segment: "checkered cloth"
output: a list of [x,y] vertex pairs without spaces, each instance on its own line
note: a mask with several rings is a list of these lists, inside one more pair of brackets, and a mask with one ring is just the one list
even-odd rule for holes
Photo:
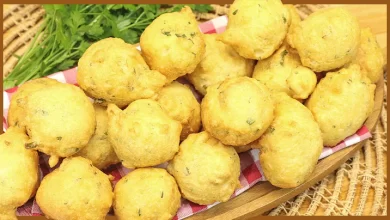
[[[239,154],[241,169],[240,182],[242,187],[239,189],[231,196],[234,197],[242,193],[260,181],[266,181],[259,163],[259,151],[256,149]],[[342,149],[369,138],[371,135],[368,129],[364,126],[353,135],[347,138],[336,146],[332,148],[324,148],[322,153],[319,159],[326,157]],[[198,205],[183,199],[180,208],[174,218],[175,220],[182,219],[215,206],[219,203],[208,205]],[[215,33],[220,33],[225,30],[227,23],[227,16],[222,16],[199,25],[201,31],[206,34]],[[76,76],[77,68],[72,69],[50,75],[48,78],[55,79],[63,83],[67,83],[77,85]],[[35,200],[32,199],[23,206],[17,209],[17,214],[20,216],[32,216],[43,215]],[[110,167],[103,172],[114,176],[113,184],[115,185],[123,176],[132,171],[130,170],[118,164]],[[3,106],[4,110],[3,121],[3,125],[6,130],[7,124],[6,120],[11,97],[17,91],[17,87],[3,91]],[[48,156],[40,153],[40,164],[41,178],[42,178],[54,169],[58,167],[58,165],[52,169],[48,167]],[[165,167],[166,163],[158,166],[159,167]],[[113,214],[111,210],[110,214]]]

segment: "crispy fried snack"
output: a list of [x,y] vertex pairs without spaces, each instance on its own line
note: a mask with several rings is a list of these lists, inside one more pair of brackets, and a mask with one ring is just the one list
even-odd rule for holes
[[178,184],[183,197],[195,203],[203,205],[210,204],[217,202],[224,202],[228,200],[236,189],[240,186],[239,178],[240,172],[240,161],[238,155],[233,147],[224,145],[216,139],[212,137],[209,133],[204,131],[196,134],[190,134],[187,139],[181,143],[179,152],[169,164],[167,168],[168,172],[174,176]]
[[267,179],[273,185],[283,188],[293,188],[303,183],[312,173],[316,165],[323,148],[323,143],[319,126],[310,111],[302,104],[298,101],[293,99],[285,94],[282,93],[274,96],[276,97],[275,118],[270,126],[264,134],[257,142],[260,149],[260,164]]
[[295,28],[300,24],[301,20],[301,18],[298,13],[297,10],[294,5],[290,4],[285,4],[284,7],[288,10],[290,15],[290,19],[289,21],[290,23],[286,37],[284,41],[284,44],[287,48],[289,53],[297,53],[295,49],[290,47],[289,45],[291,44],[290,42],[292,41],[292,37],[295,31]]
[[181,140],[184,140],[189,134],[198,132],[200,128],[201,123],[200,112],[200,105],[189,87],[175,81],[160,90],[154,99],[155,99],[171,118],[180,122],[182,126],[182,129],[180,137]]
[[361,30],[360,46],[356,58],[352,62],[352,64],[359,64],[361,68],[362,74],[366,75],[370,79],[372,83],[376,83],[380,78],[383,73],[384,57],[381,49],[377,41],[370,28],[365,28]]
[[119,220],[126,219],[155,219],[168,220],[173,218],[180,206],[181,198],[179,190],[174,178],[164,169],[158,168],[140,168],[131,172],[124,177],[116,184],[114,192],[114,203],[113,205],[115,213]]
[[26,148],[31,149],[35,149],[51,156],[48,164],[52,167],[58,163],[58,157],[67,157],[76,153],[86,145],[93,134],[96,126],[95,116],[95,112],[92,104],[88,98],[81,89],[74,85],[58,83],[58,84],[43,88],[27,96],[25,108],[26,116],[26,129],[30,138],[26,144]]
[[107,109],[109,121],[108,130],[108,137],[118,157],[122,162],[123,166],[130,168],[155,166],[172,159],[178,150],[182,126],[179,122],[169,117],[168,115],[157,102],[149,99],[141,99],[133,102],[123,111],[113,104],[109,104]]
[[55,170],[44,177],[37,192],[36,200],[43,213],[50,219],[61,220],[77,220],[81,219],[88,220],[105,220],[112,204],[113,196],[112,187],[108,176],[92,165],[90,160],[80,157],[71,157],[63,160],[62,164]]
[[238,146],[245,145],[259,138],[272,122],[274,115],[274,105],[269,90],[262,84],[253,78],[245,77],[237,77],[239,78],[226,79],[223,83],[209,87],[208,91],[201,104],[201,114],[203,126],[212,136],[220,140],[223,144],[227,145]]
[[79,60],[77,74],[77,81],[81,88],[90,96],[94,98],[96,103],[103,105],[107,105],[107,103],[113,103],[120,107],[124,107],[134,100],[144,98],[148,98],[154,95],[158,90],[162,88],[166,80],[165,76],[154,70],[150,70],[137,49],[133,45],[125,43],[122,39],[116,38],[106,38],[95,43],[90,46]]
[[25,149],[24,145],[28,139],[27,135],[19,127],[9,127],[5,133],[0,135],[0,219],[9,220],[17,220],[15,213],[17,207],[21,206],[29,200],[35,193],[39,183],[38,158],[38,153],[35,151]]
[[306,99],[313,91],[317,82],[316,74],[308,68],[302,66],[298,55],[289,52],[283,44],[271,57],[264,60],[258,61],[258,62],[253,73],[253,77],[268,87],[271,92],[274,93],[283,92],[296,99]]
[[372,112],[374,104],[374,95],[376,86],[370,82],[368,78],[361,73],[359,66],[355,64],[347,68],[343,68],[337,72],[329,72],[319,83],[311,96],[306,103],[306,106],[310,109],[319,125],[323,135],[324,146],[334,146],[347,137],[355,133],[363,124],[366,119]]
[[295,28],[289,41],[290,46],[296,49],[304,66],[308,67],[317,72],[326,71],[338,68],[350,62],[354,57],[358,50],[360,38],[360,28],[357,19],[348,10],[341,8],[329,8],[325,9],[319,10],[310,15]]
[[243,76],[251,76],[254,66],[254,60],[246,59],[242,57],[230,46],[220,41],[215,40],[219,34],[205,34],[204,37],[206,45],[206,52],[203,60],[199,64],[193,72],[187,76],[189,80],[200,93],[204,95],[206,94],[207,87],[215,84],[219,84],[226,79]]
[[269,57],[282,43],[287,33],[290,19],[288,10],[285,8],[280,0],[235,0],[230,7],[228,16],[229,20],[228,25],[226,30],[218,39],[231,46],[244,58],[260,60]]
[[26,97],[30,94],[43,88],[59,83],[58,81],[53,79],[47,78],[38,78],[40,79],[35,79],[27,82],[21,85],[11,98],[8,115],[8,125],[11,126],[16,126],[22,128],[24,128],[25,124],[25,119],[26,115],[25,108]]
[[113,164],[119,163],[120,161],[117,156],[111,144],[108,139],[108,119],[107,108],[96,104],[94,106],[96,117],[96,129],[94,134],[86,146],[79,151],[75,156],[80,156],[91,160],[93,165],[99,169],[104,169]]
[[205,52],[205,43],[194,15],[189,7],[185,6],[180,12],[176,12],[163,14],[158,17],[145,29],[140,38],[140,43],[142,50],[142,55],[152,70],[157,70],[166,76],[168,83],[171,82],[181,76],[193,72],[196,67],[202,59]]

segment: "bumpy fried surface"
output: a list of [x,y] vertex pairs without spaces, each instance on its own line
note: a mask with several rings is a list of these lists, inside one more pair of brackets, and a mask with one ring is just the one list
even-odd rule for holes
[[377,41],[370,28],[365,28],[361,30],[360,46],[356,58],[352,62],[352,64],[356,64],[360,65],[362,73],[370,79],[372,83],[376,83],[380,78],[383,73],[384,57],[381,49]]
[[113,206],[114,207],[115,215],[120,219],[155,219],[168,220],[173,218],[180,206],[181,198],[179,190],[174,178],[164,169],[158,168],[140,168],[131,172],[124,177],[116,184],[114,192],[115,198]]
[[21,206],[25,203],[34,195],[39,183],[38,158],[38,153],[35,151],[25,149],[25,144],[28,139],[27,135],[20,129],[16,127],[9,127],[5,133],[0,135],[0,219],[11,220],[17,220],[15,213],[17,207]]
[[208,91],[201,104],[201,114],[203,126],[211,135],[220,140],[223,144],[237,146],[245,145],[259,138],[271,123],[274,116],[274,105],[269,90],[262,84],[253,78],[245,77],[239,77],[226,80],[223,83],[209,87]]
[[201,94],[205,95],[208,87],[212,85],[221,83],[226,79],[243,76],[251,76],[253,70],[254,64],[254,60],[246,59],[242,57],[230,46],[216,39],[219,34],[205,34],[204,37],[206,45],[206,52],[203,59],[196,68],[195,71],[188,75],[188,79]]
[[298,55],[290,53],[286,48],[287,47],[283,45],[270,57],[257,63],[253,73],[253,77],[268,87],[271,92],[274,93],[283,92],[296,99],[306,99],[313,91],[317,82],[316,74],[308,68],[302,66]]
[[137,49],[133,45],[125,43],[122,39],[116,38],[106,38],[95,43],[90,46],[79,60],[77,74],[77,81],[81,88],[89,95],[94,98],[96,103],[104,105],[108,103],[113,103],[120,107],[124,107],[134,100],[142,98],[148,98],[154,95],[165,83],[166,77],[154,70],[150,70]]
[[94,106],[96,117],[96,129],[94,134],[86,146],[79,151],[75,156],[80,156],[91,160],[93,165],[99,169],[103,169],[109,166],[120,162],[112,146],[108,139],[108,115],[105,107],[101,106],[95,104]]
[[294,49],[295,47],[299,55],[304,66],[306,66],[317,72],[330,70],[338,68],[350,62],[354,57],[358,50],[360,38],[360,28],[356,17],[354,17],[348,10],[341,8],[329,8],[325,9],[319,10],[310,15],[295,28],[289,42]]
[[59,82],[53,79],[45,78],[38,78],[40,79],[35,79],[27,82],[21,85],[18,89],[13,95],[11,99],[9,108],[8,117],[8,126],[17,126],[21,128],[25,127],[25,115],[26,117],[25,108],[26,97],[30,94],[48,86],[57,84]]
[[129,168],[155,166],[172,159],[178,150],[182,127],[180,123],[168,116],[168,115],[157,102],[149,99],[141,99],[131,103],[124,111],[110,103],[107,110],[109,119],[108,134],[109,140],[113,146],[118,157],[124,166]]
[[184,140],[189,134],[198,132],[200,128],[201,123],[200,110],[200,105],[189,87],[178,82],[174,81],[159,91],[155,99],[171,118],[180,122],[182,126],[182,129],[180,137],[181,140]]
[[316,165],[323,148],[323,143],[320,129],[311,112],[302,104],[298,101],[291,98],[284,94],[279,94],[276,96],[275,118],[271,125],[264,134],[258,141],[260,149],[260,163],[267,180],[274,185],[283,188],[292,188],[304,183],[313,171]]
[[259,60],[269,57],[281,44],[286,36],[289,24],[289,13],[280,0],[235,0],[230,7],[228,16],[229,20],[226,31],[218,38],[225,43],[232,46],[242,57]]
[[202,59],[205,52],[205,45],[203,37],[200,31],[194,15],[189,7],[185,6],[180,12],[167,13],[159,16],[145,29],[140,38],[140,43],[142,50],[142,54],[151,69],[157,70],[166,76],[168,82],[170,82],[185,74],[193,72],[196,67]]
[[37,192],[36,200],[43,213],[48,217],[57,220],[77,220],[81,219],[90,220],[104,220],[111,207],[113,196],[112,187],[108,176],[92,165],[90,160],[80,157],[71,157],[63,160],[62,164],[55,170],[44,177]]
[[[30,138],[25,148],[32,148],[54,157],[67,157],[76,153],[86,145],[93,134],[96,126],[95,116],[95,112],[92,104],[88,98],[81,89],[76,86],[69,84],[63,84],[59,83],[35,92],[29,95],[26,100],[26,128]],[[57,162],[50,163],[53,167]]]
[[311,96],[306,103],[306,106],[310,109],[319,125],[323,135],[324,146],[334,146],[345,138],[355,133],[362,125],[373,109],[374,103],[374,99],[375,85],[371,83],[369,79],[362,74],[358,65],[351,65],[350,67],[341,69],[337,72],[329,72],[319,83]]
[[[290,17],[290,24],[285,40],[285,45],[289,47],[289,43],[292,39],[291,38],[293,35],[296,27],[300,24],[301,20],[296,8],[293,6],[295,5],[287,4],[283,6],[289,11]],[[291,50],[288,52],[297,52]],[[291,49],[293,48],[288,48]]]
[[217,202],[223,202],[228,200],[236,188],[240,186],[239,180],[240,170],[240,160],[234,148],[223,144],[204,131],[196,134],[190,134],[187,139],[181,143],[179,152],[169,164],[167,168],[169,173],[174,176],[178,184],[183,197],[195,203],[203,205],[210,204]]

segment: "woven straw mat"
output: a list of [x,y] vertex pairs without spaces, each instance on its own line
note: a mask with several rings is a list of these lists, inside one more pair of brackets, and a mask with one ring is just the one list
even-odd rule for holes
[[[364,146],[364,147],[338,169],[318,183],[296,197],[280,205],[274,209],[266,213],[268,215],[387,215],[387,154],[387,80],[385,80],[385,98],[380,120],[376,127],[372,137]],[[7,75],[17,62],[17,58],[13,54],[21,55],[26,51],[29,43],[43,20],[44,11],[40,5],[20,5],[4,5],[3,12],[3,75]],[[196,16],[200,22],[214,18],[218,16],[227,14],[229,5],[212,5],[214,12],[210,13],[201,13]],[[314,11],[329,5],[296,5],[301,17],[304,18]]]

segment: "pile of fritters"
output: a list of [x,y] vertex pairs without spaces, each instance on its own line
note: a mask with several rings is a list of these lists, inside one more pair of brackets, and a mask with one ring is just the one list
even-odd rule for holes
[[[240,185],[240,161],[238,153],[255,148],[260,149],[260,163],[266,177],[273,185],[283,188],[294,188],[306,181],[314,170],[323,146],[334,146],[361,127],[373,109],[375,84],[380,78],[384,61],[383,56],[374,36],[368,28],[361,29],[357,20],[350,12],[341,8],[322,9],[301,21],[293,5],[283,5],[280,0],[235,0],[230,9],[227,30],[221,34],[202,34],[190,8],[185,6],[180,12],[168,13],[159,16],[145,30],[140,39],[141,51],[117,38],[107,38],[91,45],[79,61],[77,80],[79,87],[45,78],[33,80],[23,84],[12,98],[8,116],[9,128],[0,138],[0,219],[16,219],[14,210],[36,194],[36,200],[44,214],[51,219],[104,219],[112,206],[118,219],[172,219],[180,206],[181,197],[202,205],[227,201]],[[101,171],[117,163],[134,170],[120,180],[113,189],[110,176]],[[65,158],[53,172],[38,180],[38,151],[50,156],[49,163],[53,168],[61,158]],[[317,83],[317,74],[326,75]],[[167,169],[154,167],[165,163]]]

